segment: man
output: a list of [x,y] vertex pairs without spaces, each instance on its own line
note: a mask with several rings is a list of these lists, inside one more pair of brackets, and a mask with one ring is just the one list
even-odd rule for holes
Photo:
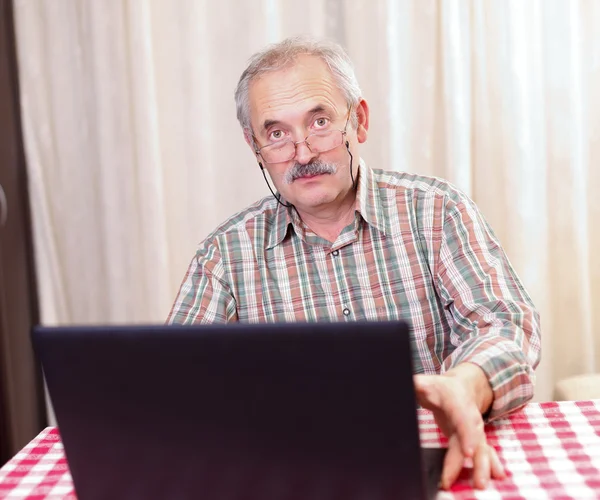
[[173,323],[349,320],[407,318],[413,327],[413,347],[417,353],[415,385],[420,405],[432,410],[449,443],[442,478],[442,488],[451,487],[467,458],[473,459],[474,486],[484,489],[490,478],[503,478],[504,472],[494,449],[486,443],[483,418],[494,419],[522,406],[532,397],[534,372],[540,357],[539,316],[491,230],[469,198],[443,180],[396,172],[370,169],[360,158],[360,145],[366,141],[369,125],[369,107],[363,98],[348,57],[338,45],[315,40],[294,37],[255,55],[240,78],[235,94],[238,118],[261,171],[267,171],[277,192],[225,221],[202,243],[192,261],[168,320]]

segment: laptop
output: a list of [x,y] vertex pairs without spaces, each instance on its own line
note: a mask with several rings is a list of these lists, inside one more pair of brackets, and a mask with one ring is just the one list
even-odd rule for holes
[[403,322],[350,322],[346,323],[308,323],[175,326],[36,327],[33,332],[34,347],[43,368],[78,499],[83,500],[106,499],[303,500],[364,499],[430,499],[436,495],[445,450],[420,448],[413,381],[409,326]]

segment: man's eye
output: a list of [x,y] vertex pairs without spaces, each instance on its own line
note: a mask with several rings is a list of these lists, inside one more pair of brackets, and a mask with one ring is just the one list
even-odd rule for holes
[[327,126],[327,125],[329,121],[327,118],[319,118],[315,120],[315,126],[319,128],[323,128],[323,127]]
[[279,130],[277,130],[270,133],[270,139],[275,141],[280,140],[283,138],[283,132]]

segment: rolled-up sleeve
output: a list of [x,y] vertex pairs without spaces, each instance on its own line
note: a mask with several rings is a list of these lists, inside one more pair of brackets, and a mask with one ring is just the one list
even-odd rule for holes
[[442,300],[451,328],[448,354],[443,361],[443,372],[461,363],[468,362],[478,365],[486,374],[493,391],[494,399],[488,418],[493,420],[519,408],[528,402],[533,396],[535,377],[534,370],[540,361],[541,347],[539,315],[532,302],[491,229],[472,201],[466,198],[459,201],[447,200],[435,273],[436,288]]
[[205,242],[200,247],[191,262],[182,283],[178,294],[167,320],[168,324],[223,323],[237,321],[237,311],[235,298],[225,279],[225,274],[220,252],[216,244]]

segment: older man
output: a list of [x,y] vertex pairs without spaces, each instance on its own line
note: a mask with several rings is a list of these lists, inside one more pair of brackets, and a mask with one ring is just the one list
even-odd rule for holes
[[520,407],[532,397],[534,370],[540,358],[539,316],[493,233],[472,201],[457,189],[440,179],[369,168],[360,158],[360,145],[368,139],[369,109],[361,94],[350,60],[339,46],[319,40],[296,38],[283,41],[255,55],[240,78],[235,94],[238,118],[263,175],[266,169],[277,191],[229,219],[203,241],[191,263],[168,320],[173,323],[376,320],[407,319],[412,324],[412,345],[417,354],[415,384],[420,405],[431,409],[450,442],[441,482],[446,489],[455,481],[467,456],[473,459],[475,486],[485,487],[490,478],[500,478],[505,473],[493,448],[486,443],[483,418],[494,419]]

